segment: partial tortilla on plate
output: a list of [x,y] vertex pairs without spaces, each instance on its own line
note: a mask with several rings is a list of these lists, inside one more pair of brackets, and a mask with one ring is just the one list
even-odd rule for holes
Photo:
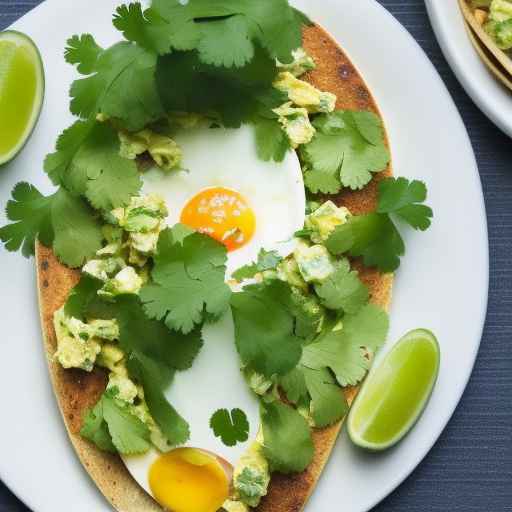
[[479,55],[483,62],[496,78],[498,80],[506,87],[512,91],[512,74],[507,71],[496,58],[492,52],[485,46],[477,36],[470,25],[465,20],[465,26],[468,36],[476,51]]
[[[489,55],[492,55],[492,60],[498,63],[501,69],[501,74],[505,73],[506,79],[512,80],[512,60],[504,50],[500,49],[491,36],[485,31],[483,26],[478,21],[475,16],[473,11],[466,0],[458,0],[467,25],[471,28],[472,33],[469,33],[471,41],[484,61],[494,73],[495,65],[489,66]],[[476,36],[486,50],[485,52],[475,41]]]
[[[86,410],[96,403],[106,386],[107,378],[105,371],[97,369],[90,373],[79,370],[64,370],[53,358],[56,348],[56,340],[53,325],[53,313],[64,304],[71,289],[79,280],[80,272],[66,267],[59,263],[51,249],[38,244],[36,250],[37,275],[41,320],[46,354],[51,378],[60,409],[71,441],[84,468],[115,509],[121,512],[162,512],[163,510],[134,480],[119,457],[101,451],[79,435],[83,416]],[[337,108],[351,110],[370,110],[380,115],[374,99],[358,71],[338,45],[321,27],[315,25],[304,29],[304,48],[317,62],[317,69],[305,75],[305,79],[320,89],[334,93],[338,96]],[[300,512],[313,491],[332,450],[341,428],[342,422],[330,427],[314,430],[315,456],[313,462],[303,473],[287,475],[273,474],[268,493],[256,510],[260,512]],[[386,170],[378,174],[364,190],[355,192],[345,191],[334,200],[339,204],[347,206],[355,215],[375,211],[377,196],[377,184],[383,177],[391,175],[391,165]],[[380,274],[377,270],[366,268],[356,260],[353,265],[369,288],[372,302],[388,309],[391,298],[393,274]],[[350,403],[355,398],[358,388],[347,388],[345,393]]]

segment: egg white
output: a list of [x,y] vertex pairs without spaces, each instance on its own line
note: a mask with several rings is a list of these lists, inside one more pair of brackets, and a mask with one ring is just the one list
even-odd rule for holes
[[[224,187],[234,189],[242,195],[253,210],[256,217],[256,230],[254,236],[247,245],[228,254],[228,275],[238,268],[255,260],[260,249],[276,250],[284,257],[294,249],[293,234],[303,227],[305,213],[305,193],[300,164],[296,152],[289,152],[282,163],[263,162],[257,157],[253,128],[246,126],[236,130],[201,127],[182,132],[175,137],[184,154],[183,167],[188,170],[167,174],[155,168],[144,174],[144,193],[158,193],[165,199],[170,213],[168,220],[169,226],[179,222],[181,211],[188,201],[200,191],[209,187]],[[191,369],[177,373],[172,384],[166,392],[167,399],[190,424],[190,438],[186,446],[210,451],[234,465],[255,438],[260,426],[258,399],[249,389],[240,369],[240,360],[235,346],[234,327],[231,311],[227,311],[217,323],[204,325],[202,332],[204,345]],[[209,424],[212,414],[220,408],[244,410],[250,425],[248,441],[227,448],[214,434]],[[159,455],[158,450],[153,449],[141,456],[124,456],[123,460],[136,481],[151,495],[148,479],[149,468]]]
[[228,254],[227,275],[238,268],[255,260],[260,249],[277,250],[283,257],[291,252],[293,244],[291,240],[295,232],[303,227],[305,207],[305,191],[300,163],[295,151],[289,151],[283,162],[265,162],[257,157],[254,129],[250,126],[243,126],[238,129],[210,128],[203,126],[179,132],[174,138],[183,150],[183,167],[186,171],[165,173],[155,167],[144,174],[143,193],[158,193],[165,199],[169,210],[168,224],[172,225],[179,222],[182,210],[189,200],[202,190],[212,187],[225,187],[239,192],[249,204],[256,216],[256,228],[253,238],[241,248]]
[[[204,344],[191,369],[176,374],[173,383],[166,392],[166,398],[187,421],[190,426],[190,438],[186,446],[207,450],[219,456],[234,465],[257,434],[260,422],[258,400],[248,387],[240,370],[240,364],[234,341],[234,326],[230,310],[217,323],[204,325],[202,333]],[[220,439],[216,438],[209,424],[211,416],[218,410],[223,408],[230,410],[238,407],[246,413],[249,424],[249,439],[232,447],[225,446]],[[149,468],[159,454],[157,450],[153,449],[141,456],[125,456],[123,459],[130,472],[141,486],[150,493],[148,478]]]

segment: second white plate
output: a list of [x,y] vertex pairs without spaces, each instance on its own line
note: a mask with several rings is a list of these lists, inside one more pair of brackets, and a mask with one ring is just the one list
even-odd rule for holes
[[490,120],[512,138],[512,93],[497,81],[481,60],[471,43],[465,28],[464,20],[458,4],[457,0],[425,0],[430,19],[439,43],[446,58],[461,84],[472,99]]

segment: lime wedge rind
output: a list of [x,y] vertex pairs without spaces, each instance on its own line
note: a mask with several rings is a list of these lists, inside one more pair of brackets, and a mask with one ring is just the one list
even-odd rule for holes
[[[438,377],[440,362],[440,347],[434,334],[426,329],[416,329],[403,336],[377,366],[369,374],[353,404],[347,420],[347,428],[350,439],[357,446],[370,451],[383,451],[395,445],[409,433],[421,417],[430,399]],[[407,421],[401,427],[397,433],[387,439],[378,442],[369,440],[365,435],[365,429],[358,428],[358,423],[356,419],[368,395],[368,389],[375,384],[376,376],[385,369],[389,372],[390,361],[394,358],[397,352],[403,350],[405,346],[420,339],[430,344],[435,358],[430,380],[424,388],[421,399],[417,402],[414,410]],[[373,419],[369,418],[366,424]],[[385,403],[380,405],[385,408]],[[394,378],[390,374],[388,378]]]
[[14,30],[0,31],[0,43],[6,41],[14,44],[27,50],[29,53],[36,77],[36,90],[33,99],[32,109],[23,131],[17,140],[15,144],[6,151],[0,153],[0,166],[8,163],[18,155],[30,138],[37,123],[41,112],[44,98],[45,82],[44,65],[39,50],[31,38],[25,34]]

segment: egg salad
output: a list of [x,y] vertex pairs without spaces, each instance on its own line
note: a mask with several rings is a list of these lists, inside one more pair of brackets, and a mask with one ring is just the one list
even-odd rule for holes
[[314,87],[307,78],[317,65],[303,47],[302,30],[311,20],[283,0],[236,1],[154,0],[147,11],[138,3],[118,7],[113,22],[125,39],[109,48],[101,48],[90,33],[69,39],[65,57],[83,76],[71,86],[71,111],[78,118],[59,138],[54,152],[45,157],[44,169],[57,190],[47,197],[27,182],[16,185],[6,211],[11,222],[0,229],[0,239],[8,250],[33,255],[36,242],[51,249],[62,265],[74,270],[78,282],[52,317],[56,347],[51,363],[81,375],[103,374],[106,389],[83,414],[80,434],[93,450],[118,455],[136,483],[164,509],[173,512],[249,512],[265,501],[275,474],[302,474],[315,457],[314,432],[341,422],[349,410],[346,391],[363,381],[374,355],[386,339],[389,323],[386,311],[371,302],[370,284],[359,269],[372,267],[379,276],[395,272],[406,249],[396,219],[422,232],[431,225],[432,211],[426,204],[426,184],[404,178],[379,177],[373,212],[360,213],[345,203],[344,191],[360,191],[389,166],[390,155],[382,123],[376,112],[337,109],[337,95]]

